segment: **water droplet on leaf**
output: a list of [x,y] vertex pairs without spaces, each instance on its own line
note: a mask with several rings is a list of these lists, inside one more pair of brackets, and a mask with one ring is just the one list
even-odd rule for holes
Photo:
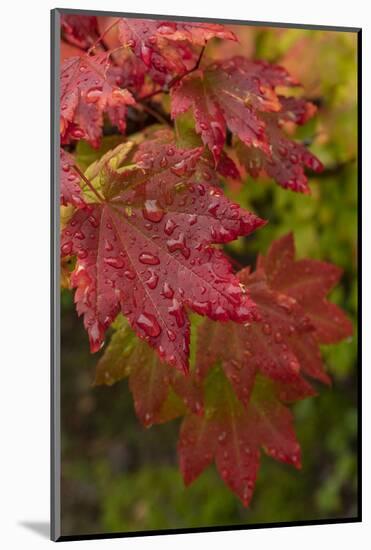
[[162,219],[164,215],[164,211],[159,205],[157,200],[146,200],[142,211],[143,215],[143,217],[149,221],[156,223],[160,222]]
[[109,258],[104,258],[104,262],[111,267],[115,268],[116,269],[120,269],[124,268],[125,264],[124,260],[122,258],[118,257],[107,257]]
[[139,261],[144,264],[149,265],[157,265],[160,263],[160,259],[156,256],[150,253],[144,252],[139,255]]
[[154,316],[148,313],[143,312],[137,319],[137,323],[140,328],[143,329],[146,334],[151,337],[155,337],[159,336],[161,332],[161,328]]

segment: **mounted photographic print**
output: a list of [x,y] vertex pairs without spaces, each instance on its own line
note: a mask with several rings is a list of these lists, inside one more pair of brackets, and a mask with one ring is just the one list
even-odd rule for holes
[[360,29],[217,20],[187,17],[109,13],[59,9],[52,12],[52,207],[53,211],[52,336],[52,539],[60,540],[360,521],[359,438],[360,363],[357,358],[358,236],[359,148]]

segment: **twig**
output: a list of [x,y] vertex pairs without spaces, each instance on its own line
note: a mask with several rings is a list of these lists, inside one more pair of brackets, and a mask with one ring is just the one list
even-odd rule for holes
[[108,26],[93,44],[88,50],[87,52],[88,56],[102,40],[107,33],[116,25],[117,25],[120,19],[121,18],[117,18],[112,24]]
[[100,194],[93,186],[89,180],[83,173],[77,165],[73,165],[74,170],[75,170],[80,177],[85,183],[97,198],[98,198],[99,202],[105,202],[105,200]]
[[160,89],[154,91],[138,98],[137,99],[138,103],[139,102],[145,101],[161,93],[167,93],[168,91],[168,90],[164,88],[160,88]]

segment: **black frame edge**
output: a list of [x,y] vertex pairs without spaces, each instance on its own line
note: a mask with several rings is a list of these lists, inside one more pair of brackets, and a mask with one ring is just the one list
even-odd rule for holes
[[51,377],[50,400],[50,451],[51,461],[50,476],[51,480],[50,495],[50,539],[54,541],[60,540],[61,533],[60,502],[60,440],[61,434],[60,423],[60,302],[58,294],[60,277],[59,272],[59,183],[58,179],[59,165],[59,134],[57,130],[59,126],[59,108],[60,34],[60,9],[55,9],[50,11],[51,21],[51,75],[50,132],[51,157],[50,162],[51,171],[50,176],[50,194],[51,198],[50,213],[51,232],[50,239],[51,271],[50,275],[51,307],[50,311],[51,321],[51,358],[50,369]]

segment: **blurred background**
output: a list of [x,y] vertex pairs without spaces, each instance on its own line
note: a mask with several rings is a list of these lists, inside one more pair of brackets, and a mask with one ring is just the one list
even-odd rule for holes
[[332,388],[321,388],[320,396],[303,401],[295,406],[296,427],[303,454],[303,468],[300,472],[264,456],[252,502],[247,510],[225,486],[212,466],[185,490],[177,465],[176,448],[179,421],[144,429],[136,418],[126,380],[111,387],[91,387],[98,355],[90,355],[87,335],[75,312],[72,291],[62,290],[62,347],[62,534],[74,535],[104,532],[186,528],[225,525],[299,521],[354,517],[357,513],[357,168],[357,36],[352,33],[237,26],[232,28],[240,38],[240,44],[210,45],[211,51],[223,48],[223,55],[240,54],[281,64],[303,83],[306,97],[318,106],[318,115],[297,133],[297,138],[306,141],[325,166],[324,172],[310,179],[312,196],[303,196],[282,190],[271,180],[248,180],[242,186],[229,188],[228,195],[270,222],[249,238],[239,239],[227,250],[240,264],[254,264],[258,252],[265,252],[272,240],[292,230],[294,234],[298,255],[330,261],[342,267],[345,272],[341,282],[330,297],[344,309],[354,322],[354,337],[337,345],[323,348],[326,366],[333,379]]

